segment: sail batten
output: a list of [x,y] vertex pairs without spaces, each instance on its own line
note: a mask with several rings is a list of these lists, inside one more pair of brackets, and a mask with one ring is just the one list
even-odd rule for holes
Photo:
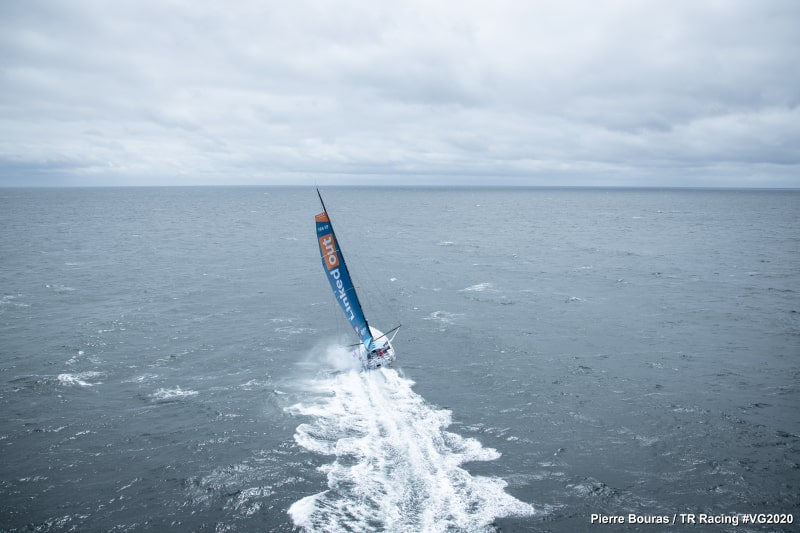
[[343,255],[324,204],[320,195],[323,211],[315,216],[317,236],[323,267],[335,297],[349,323],[367,350],[371,349],[373,338],[369,325],[365,317]]

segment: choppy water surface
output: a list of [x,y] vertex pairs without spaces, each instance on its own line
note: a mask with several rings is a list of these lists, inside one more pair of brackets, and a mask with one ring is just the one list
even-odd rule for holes
[[[317,207],[314,189],[202,188],[194,189],[0,189],[0,409],[0,531],[108,530],[319,531],[571,531],[587,529],[591,515],[791,513],[800,521],[800,193],[787,191],[520,189],[331,189],[323,192],[371,321],[383,329],[404,324],[396,340],[399,367],[365,374],[354,371],[342,346],[351,342],[320,267],[312,223]],[[718,525],[704,531],[791,531],[796,525]]]

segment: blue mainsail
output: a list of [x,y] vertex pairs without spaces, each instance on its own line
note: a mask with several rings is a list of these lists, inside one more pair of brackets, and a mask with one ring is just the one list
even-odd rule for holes
[[323,202],[323,212],[315,216],[317,236],[323,265],[325,272],[334,294],[349,323],[361,340],[368,352],[372,349],[373,340],[370,328],[364,315],[332,226]]

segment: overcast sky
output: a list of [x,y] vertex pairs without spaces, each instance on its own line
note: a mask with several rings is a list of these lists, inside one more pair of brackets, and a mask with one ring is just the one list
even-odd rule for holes
[[760,0],[680,1],[384,1],[4,0],[0,4],[0,185],[367,184],[463,184],[800,187],[800,2]]

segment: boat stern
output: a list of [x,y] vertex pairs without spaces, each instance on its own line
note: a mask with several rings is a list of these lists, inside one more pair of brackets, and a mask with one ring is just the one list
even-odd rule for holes
[[377,339],[370,344],[370,351],[363,344],[356,349],[357,355],[354,353],[361,363],[364,370],[369,370],[391,366],[394,362],[396,358],[396,353],[389,339],[379,330],[370,326],[373,339]]

